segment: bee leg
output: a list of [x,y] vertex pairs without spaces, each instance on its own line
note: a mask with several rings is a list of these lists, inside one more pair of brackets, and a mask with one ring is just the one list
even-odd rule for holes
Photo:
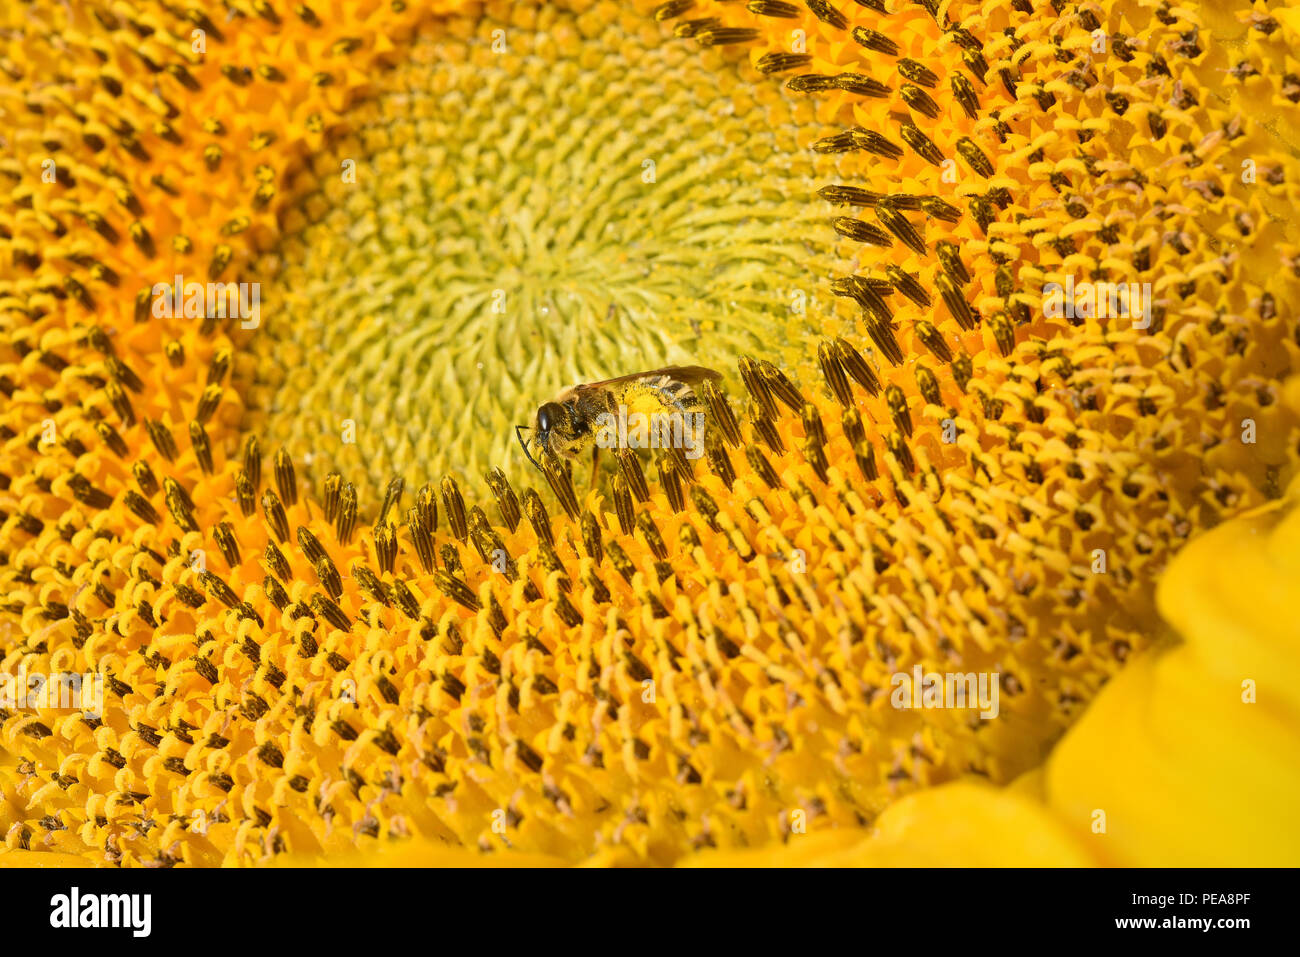
[[592,467],[590,484],[591,488],[595,488],[597,484],[598,472],[598,459],[600,448],[598,444],[592,444],[592,451],[591,459]]

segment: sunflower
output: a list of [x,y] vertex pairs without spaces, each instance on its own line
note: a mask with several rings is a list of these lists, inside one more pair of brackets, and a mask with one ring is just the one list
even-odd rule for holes
[[[37,3],[1,12],[0,170],[12,186],[0,205],[0,430],[0,674],[0,818],[8,863],[253,864],[301,860],[544,863],[947,863],[1297,863],[1295,637],[1284,610],[1297,559],[1298,265],[1290,215],[1300,174],[1296,12],[1255,6],[866,0],[295,5]],[[709,424],[698,452],[621,450],[593,474],[521,455],[513,428],[565,385],[688,363],[723,373],[697,396]],[[931,708],[932,674],[991,680],[980,701]],[[52,694],[81,674],[91,701]]]

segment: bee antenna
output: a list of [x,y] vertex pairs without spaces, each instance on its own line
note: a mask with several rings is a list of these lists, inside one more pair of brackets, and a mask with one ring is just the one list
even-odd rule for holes
[[531,427],[524,425],[516,425],[516,434],[522,449],[527,459],[540,471],[543,469],[530,453],[520,431],[528,428],[531,432]]

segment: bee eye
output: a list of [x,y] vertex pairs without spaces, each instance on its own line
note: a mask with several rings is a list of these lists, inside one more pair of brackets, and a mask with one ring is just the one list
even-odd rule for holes
[[540,408],[537,414],[537,429],[541,432],[549,432],[557,425],[561,415],[561,411],[555,403],[547,403]]

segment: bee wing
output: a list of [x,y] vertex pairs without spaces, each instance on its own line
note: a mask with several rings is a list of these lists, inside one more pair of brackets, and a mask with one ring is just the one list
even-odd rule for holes
[[573,387],[574,391],[603,388],[634,382],[640,380],[664,377],[693,386],[699,385],[706,381],[722,379],[722,375],[716,371],[702,366],[671,366],[635,373],[590,383],[584,383]]

